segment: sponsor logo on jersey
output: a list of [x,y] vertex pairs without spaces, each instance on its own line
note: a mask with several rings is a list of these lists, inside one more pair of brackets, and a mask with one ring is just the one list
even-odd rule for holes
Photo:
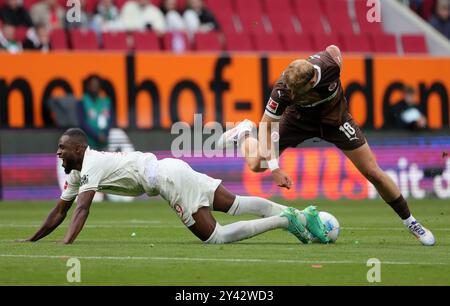
[[69,182],[65,181],[63,189],[66,190],[68,187],[68,183]]
[[83,175],[80,180],[80,187],[88,183],[88,175]]
[[328,88],[329,91],[333,91],[337,88],[337,84],[339,83],[335,82],[333,83],[331,83]]
[[267,106],[268,110],[274,113],[276,113],[277,109],[278,109],[279,103],[275,101],[271,98],[270,98],[268,103]]

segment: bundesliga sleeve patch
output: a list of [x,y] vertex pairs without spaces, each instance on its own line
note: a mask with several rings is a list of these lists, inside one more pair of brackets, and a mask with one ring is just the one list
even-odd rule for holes
[[276,113],[277,110],[279,106],[279,103],[275,101],[271,98],[270,98],[268,103],[267,106],[267,110],[272,111],[270,112]]

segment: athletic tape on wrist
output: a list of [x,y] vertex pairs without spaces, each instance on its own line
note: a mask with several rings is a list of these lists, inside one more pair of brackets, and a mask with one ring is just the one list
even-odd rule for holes
[[279,165],[277,159],[273,159],[268,161],[268,168],[272,171],[277,170],[275,169],[279,169]]

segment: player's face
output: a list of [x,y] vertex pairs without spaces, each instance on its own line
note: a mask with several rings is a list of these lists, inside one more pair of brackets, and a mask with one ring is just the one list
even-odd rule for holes
[[65,135],[63,135],[60,139],[58,145],[57,156],[62,159],[63,162],[62,165],[65,170],[65,173],[68,174],[74,169],[78,161],[78,156],[76,144],[72,141],[71,141],[69,136]]

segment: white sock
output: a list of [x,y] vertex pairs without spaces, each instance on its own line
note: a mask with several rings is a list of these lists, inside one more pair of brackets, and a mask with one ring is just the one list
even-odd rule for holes
[[417,220],[411,215],[409,218],[403,220],[404,225],[408,227],[414,222]]
[[267,231],[279,228],[287,228],[289,223],[287,218],[278,216],[267,217],[269,218],[245,221],[241,221],[223,226],[218,223],[217,222],[216,227],[212,235],[204,242],[214,244],[218,244],[234,242],[249,238]]
[[268,217],[281,215],[279,214],[287,208],[287,207],[268,200],[263,198],[258,197],[236,196],[235,200],[232,206],[226,214],[233,215],[241,215],[248,214],[257,216],[265,218]]

